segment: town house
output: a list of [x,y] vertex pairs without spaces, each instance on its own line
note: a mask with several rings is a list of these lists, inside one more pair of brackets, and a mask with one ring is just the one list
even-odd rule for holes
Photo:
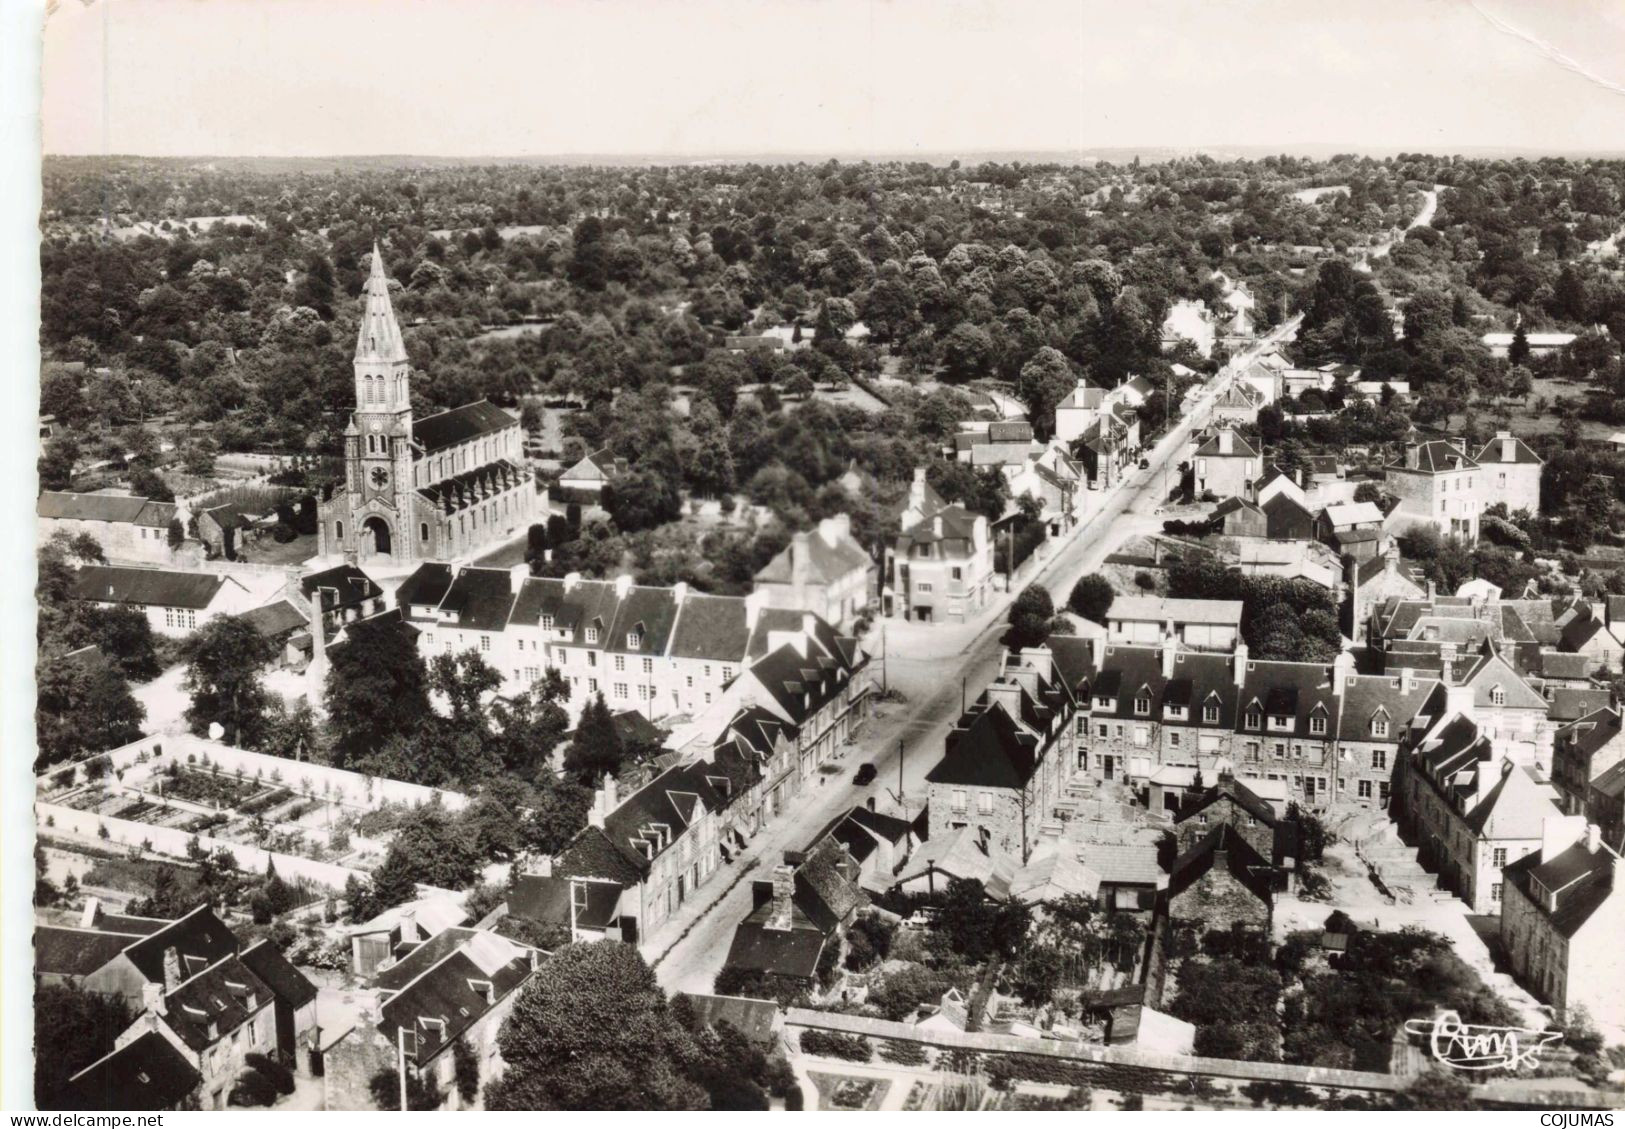
[[88,565],[74,571],[71,592],[73,599],[105,607],[130,607],[143,613],[154,633],[176,638],[185,636],[220,616],[246,613],[258,602],[252,592],[234,577],[203,572],[186,572],[139,567]]
[[1618,940],[1625,931],[1625,894],[1620,891],[1621,856],[1603,841],[1598,828],[1577,815],[1546,821],[1539,848],[1506,866],[1500,918],[1500,940],[1514,975],[1543,1001],[1556,1008],[1558,1022],[1569,1022],[1582,1006],[1595,1023],[1611,1029],[1625,1022],[1625,955]]
[[1472,543],[1477,540],[1481,510],[1480,480],[1485,473],[1467,453],[1464,439],[1431,441],[1407,446],[1404,461],[1390,464],[1385,468],[1387,488],[1401,499],[1391,517],[1399,528],[1420,524],[1431,525],[1445,536],[1459,536]]
[[789,544],[755,575],[754,588],[765,594],[766,607],[811,612],[843,630],[850,628],[860,613],[868,606],[874,587],[875,564],[852,536],[849,515],[843,514],[821,520],[815,530],[795,532]]
[[178,515],[176,504],[153,501],[145,497],[90,493],[46,491],[39,496],[36,506],[38,538],[42,545],[59,532],[72,536],[87,535],[97,542],[109,563],[159,565],[171,563],[172,551],[169,541],[169,528]]
[[1194,473],[1193,489],[1197,495],[1221,498],[1232,496],[1252,498],[1255,484],[1262,474],[1262,458],[1248,441],[1229,428],[1222,428],[1197,446],[1193,457]]
[[924,622],[968,622],[986,605],[993,592],[994,550],[986,516],[971,512],[958,504],[946,505],[926,483],[924,469],[917,469],[909,497],[904,507],[902,529],[886,558],[887,589],[882,602],[886,613]]
[[1056,678],[1051,651],[1035,647],[1008,658],[1000,674],[965,711],[947,737],[944,757],[927,773],[931,838],[946,837],[960,828],[972,827],[981,842],[1026,862],[1037,842],[1042,827],[1056,818],[1056,806],[1075,754],[1074,700],[1068,687]]

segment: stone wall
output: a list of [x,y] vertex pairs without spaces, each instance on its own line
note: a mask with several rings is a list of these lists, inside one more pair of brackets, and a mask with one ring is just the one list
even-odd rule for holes
[[1225,931],[1238,924],[1254,929],[1265,930],[1269,928],[1271,909],[1269,904],[1261,900],[1232,874],[1224,858],[1215,858],[1209,870],[1171,900],[1170,915],[1174,921],[1190,921],[1208,930]]

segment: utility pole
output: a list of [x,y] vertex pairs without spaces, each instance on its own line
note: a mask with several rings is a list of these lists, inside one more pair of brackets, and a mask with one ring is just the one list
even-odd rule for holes
[[888,648],[886,638],[886,625],[883,618],[881,627],[882,661],[882,687],[883,695],[889,693],[889,684],[887,674],[887,662]]
[[[898,742],[898,767],[899,778],[898,798],[902,806],[905,794],[904,783],[904,768],[905,742],[900,738]],[[906,805],[904,811],[906,818]]]
[[408,1112],[408,1092],[406,1070],[405,1043],[405,1027],[401,1025],[397,1029],[398,1070],[399,1084],[399,1103],[401,1112]]

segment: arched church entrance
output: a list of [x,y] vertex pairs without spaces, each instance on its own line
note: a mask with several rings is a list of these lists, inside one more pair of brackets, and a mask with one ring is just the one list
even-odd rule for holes
[[373,516],[365,520],[361,529],[361,549],[363,558],[382,557],[390,557],[392,550],[391,532],[388,524],[381,517]]

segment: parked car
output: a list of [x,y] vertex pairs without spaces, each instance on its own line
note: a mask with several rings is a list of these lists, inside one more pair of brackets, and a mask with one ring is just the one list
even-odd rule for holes
[[877,774],[876,766],[870,762],[865,762],[859,766],[854,778],[854,785],[863,786],[875,781]]
[[1139,469],[1144,470],[1150,469],[1150,463],[1148,458],[1143,458],[1139,460]]

